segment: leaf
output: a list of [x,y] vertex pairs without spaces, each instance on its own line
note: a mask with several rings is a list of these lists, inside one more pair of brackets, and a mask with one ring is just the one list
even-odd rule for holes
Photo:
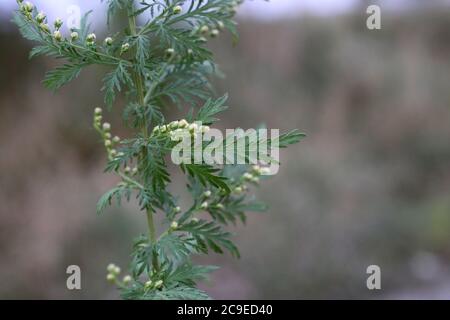
[[131,192],[129,189],[122,186],[118,186],[110,190],[103,195],[99,200],[97,204],[97,209],[96,207],[97,214],[101,214],[104,210],[104,209],[112,204],[112,200],[115,198],[117,202],[118,205],[120,205],[122,196],[126,193],[125,195],[128,197],[128,193]]
[[230,188],[226,182],[228,178],[221,176],[215,175],[215,173],[220,170],[212,167],[213,166],[205,165],[186,164],[181,167],[184,172],[184,167],[189,175],[193,177],[198,179],[202,185],[206,186],[208,183],[214,186],[227,192],[227,193],[231,192]]
[[179,284],[179,283],[190,286],[194,286],[196,283],[196,281],[205,280],[208,278],[208,274],[220,268],[213,266],[193,265],[189,262],[179,266],[172,271],[169,275],[166,280],[169,283],[174,283]]
[[201,252],[207,253],[207,247],[211,248],[214,252],[219,253],[223,253],[222,247],[226,249],[235,257],[239,258],[240,256],[239,251],[235,245],[229,239],[231,235],[230,233],[223,230],[220,226],[213,222],[209,222],[204,220],[197,221],[192,221],[187,224],[182,225],[178,230],[183,231],[189,232],[194,238],[197,242],[197,249]]
[[115,99],[116,95],[116,91],[120,92],[122,89],[122,85],[133,83],[130,75],[126,68],[125,63],[121,61],[118,64],[115,70],[106,75],[104,79],[103,78],[104,84],[102,91],[105,91],[105,104],[110,108],[111,108]]
[[162,300],[210,300],[209,296],[203,291],[189,286],[180,285],[178,286],[162,290],[160,291],[156,290],[144,295],[143,299]]
[[228,107],[223,105],[224,104],[228,98],[228,95],[224,95],[224,96],[216,100],[208,99],[206,103],[204,105],[199,111],[197,115],[197,121],[203,122],[202,123],[202,124],[209,125],[217,121],[219,119],[212,117],[215,115],[226,110]]
[[160,257],[164,257],[169,260],[172,256],[176,261],[181,261],[187,258],[195,249],[195,243],[192,238],[187,237],[183,237],[182,235],[171,234],[167,234],[158,241],[156,245],[156,249]]
[[78,77],[82,69],[87,64],[67,64],[58,67],[51,71],[47,72],[45,78],[43,82],[44,86],[49,89],[54,91],[58,89],[64,85]]
[[301,132],[297,129],[295,129],[287,133],[283,134],[278,137],[279,145],[280,148],[285,148],[290,145],[293,144],[297,143],[307,136],[306,135],[306,134]]
[[42,40],[40,32],[26,20],[26,18],[19,12],[14,12],[12,22],[16,24],[17,25],[22,36],[27,39],[33,41],[40,41]]

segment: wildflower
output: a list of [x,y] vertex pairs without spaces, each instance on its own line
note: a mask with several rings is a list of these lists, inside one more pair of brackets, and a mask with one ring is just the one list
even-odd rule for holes
[[173,13],[176,14],[180,14],[182,10],[182,7],[178,5],[179,6],[175,6],[173,9]]
[[62,19],[58,18],[57,18],[54,23],[54,27],[58,30],[60,29],[63,24],[63,23]]
[[74,41],[78,40],[79,36],[80,35],[76,32],[73,32],[69,35],[71,36],[71,40]]
[[113,39],[111,37],[107,37],[104,41],[104,42],[107,46],[111,46],[113,42]]
[[55,30],[57,31],[54,31],[53,36],[56,41],[60,42],[62,39],[62,35],[60,31],[59,30]]

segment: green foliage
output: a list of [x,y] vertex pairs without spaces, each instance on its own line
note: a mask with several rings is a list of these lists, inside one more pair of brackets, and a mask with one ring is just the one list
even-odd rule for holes
[[[98,41],[91,31],[88,12],[82,18],[79,29],[73,29],[68,39],[56,30],[51,30],[45,18],[38,18],[37,8],[30,12],[22,4],[13,19],[24,37],[36,43],[29,57],[47,56],[62,59],[65,63],[46,73],[44,86],[54,91],[78,77],[86,66],[99,65],[109,68],[103,79],[104,104],[111,109],[120,93],[125,97],[125,107],[121,108],[125,122],[135,130],[135,136],[128,139],[112,137],[110,124],[103,122],[102,108],[95,108],[94,126],[103,140],[108,159],[105,171],[117,175],[120,182],[99,199],[96,212],[101,213],[114,203],[120,205],[124,199],[128,201],[133,197],[148,217],[148,236],[142,235],[134,241],[129,271],[131,276],[118,280],[119,269],[113,265],[108,267],[108,279],[116,284],[124,299],[208,299],[208,294],[196,288],[197,282],[205,279],[217,267],[193,265],[191,261],[193,255],[213,252],[221,254],[227,251],[234,257],[239,257],[239,250],[232,241],[228,225],[246,221],[246,213],[250,211],[264,211],[266,206],[249,195],[249,188],[257,185],[262,175],[259,166],[239,165],[180,164],[180,168],[187,175],[187,187],[192,197],[192,204],[184,212],[178,205],[178,199],[169,190],[171,182],[167,158],[176,144],[169,133],[178,130],[188,130],[192,135],[197,130],[207,129],[218,120],[217,115],[226,110],[227,94],[214,100],[210,78],[219,72],[206,45],[207,37],[217,37],[225,28],[237,38],[233,17],[238,3],[234,0],[140,0],[107,0],[108,25],[114,15],[123,12],[128,16],[129,26],[106,41]],[[190,110],[184,120],[167,123],[163,111],[171,104]],[[305,135],[295,130],[278,136],[279,147],[285,147],[301,140]],[[164,214],[164,229],[158,236],[154,222],[155,214]],[[144,13],[148,19],[143,25],[135,24]],[[186,121],[203,123],[199,129]],[[195,215],[205,213],[207,218],[200,220]],[[178,6],[184,4],[181,13]]]

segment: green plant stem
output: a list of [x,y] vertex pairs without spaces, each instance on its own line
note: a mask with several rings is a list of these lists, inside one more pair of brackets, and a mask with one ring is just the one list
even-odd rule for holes
[[[144,95],[144,88],[141,75],[137,71],[133,71],[134,81],[135,79],[138,100],[140,105],[144,106],[145,102]],[[149,208],[146,212],[149,235],[150,243],[153,244],[156,242],[156,232],[154,220],[153,213]],[[128,12],[129,18],[128,17],[130,31],[133,36],[137,36],[136,27],[136,19],[133,13],[134,11],[134,4],[130,4]],[[159,271],[159,265],[157,253],[153,252],[152,258],[152,262],[153,268],[157,271]],[[148,125],[147,120],[148,119],[144,118],[144,123],[142,128],[141,128],[144,139],[148,139]],[[147,150],[144,146],[142,153],[142,157],[145,159],[147,156]]]

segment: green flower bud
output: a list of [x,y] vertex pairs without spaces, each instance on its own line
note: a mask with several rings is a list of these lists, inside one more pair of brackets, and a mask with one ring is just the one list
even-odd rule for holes
[[86,38],[87,43],[90,44],[94,43],[96,40],[96,35],[94,33],[90,33],[92,34],[89,34]]
[[109,131],[111,129],[111,125],[109,123],[105,122],[102,127],[104,131]]
[[166,49],[166,56],[169,58],[173,57],[175,53],[175,50],[173,48],[170,48]]
[[173,221],[170,226],[170,227],[172,230],[176,230],[178,227],[178,222],[177,221]]
[[48,24],[42,23],[38,26],[45,32],[48,33],[50,33],[50,26],[49,28]]
[[223,205],[219,203],[219,204],[216,205],[217,209],[221,209],[220,210],[224,209],[224,206]]
[[218,29],[213,29],[210,34],[211,37],[214,38],[218,36],[219,34],[220,33]]
[[34,8],[34,5],[30,2],[25,2],[24,6],[24,10],[29,13],[33,12]]
[[36,20],[39,24],[44,22],[46,18],[46,14],[42,11],[40,12],[36,15]]
[[202,43],[206,43],[208,41],[207,38],[204,37],[200,37],[199,39],[198,37],[198,41]]
[[132,170],[132,174],[135,175],[138,173],[138,168],[136,167],[135,166]]
[[124,43],[121,47],[121,53],[124,53],[128,51],[130,47],[130,44],[128,43]]
[[192,218],[191,221],[196,223],[200,221],[199,220],[198,218]]
[[169,124],[169,128],[173,130],[178,128],[179,126],[179,121],[173,121]]
[[173,9],[173,13],[176,14],[180,14],[182,10],[182,7],[178,5],[179,6],[175,6]]
[[113,263],[109,264],[107,267],[107,271],[110,273],[114,273],[113,272],[116,266],[114,265],[116,264],[111,264]]
[[108,274],[106,278],[108,282],[114,282],[116,278],[114,274]]
[[127,175],[128,174],[131,172],[131,169],[128,165],[127,167],[125,167],[124,171]]
[[154,287],[157,289],[161,288],[163,286],[163,282],[162,280],[158,280],[157,282],[156,280]]
[[104,41],[105,45],[110,46],[113,44],[113,39],[111,37],[107,37]]
[[115,143],[119,143],[121,141],[120,138],[121,137],[115,136],[112,141]]
[[209,32],[209,27],[206,25],[202,26],[199,30],[200,34],[205,35],[207,35]]
[[113,271],[113,274],[117,274],[116,275],[120,274],[121,270],[120,267],[116,266],[115,267]]
[[107,141],[106,139],[104,143],[105,147],[110,147],[112,144],[111,140],[107,139]]
[[234,190],[234,192],[238,194],[242,193],[243,190],[242,187],[236,187]]
[[208,208],[208,201],[207,203],[206,201],[202,203],[200,207],[200,208],[204,210]]
[[252,180],[254,176],[253,175],[249,173],[245,173],[243,176],[243,177],[245,180],[250,181]]
[[181,212],[181,208],[178,206],[174,208],[174,212],[176,213],[180,213]]
[[179,127],[181,128],[185,128],[189,126],[189,123],[184,119],[183,119],[179,121]]
[[59,30],[55,30],[57,31],[54,31],[53,36],[56,41],[59,42],[62,40],[62,35],[60,31]]
[[132,277],[130,275],[126,275],[123,279],[123,283],[126,285],[130,284],[132,280]]
[[63,24],[63,23],[62,19],[58,18],[57,18],[54,23],[54,27],[58,30],[60,29]]
[[224,30],[225,26],[223,22],[222,21],[218,21],[217,26],[219,30]]
[[70,36],[71,36],[71,40],[74,41],[78,40],[79,36],[77,32],[72,32]]
[[104,134],[105,139],[106,138],[107,139],[111,139],[111,133],[107,132]]
[[144,287],[147,289],[151,287],[153,283],[151,282],[153,281],[149,280],[145,282]]
[[203,195],[204,197],[209,198],[211,195],[212,194],[211,191],[208,190],[204,192]]
[[94,111],[95,114],[98,115],[102,114],[102,109],[100,108],[95,108]]

